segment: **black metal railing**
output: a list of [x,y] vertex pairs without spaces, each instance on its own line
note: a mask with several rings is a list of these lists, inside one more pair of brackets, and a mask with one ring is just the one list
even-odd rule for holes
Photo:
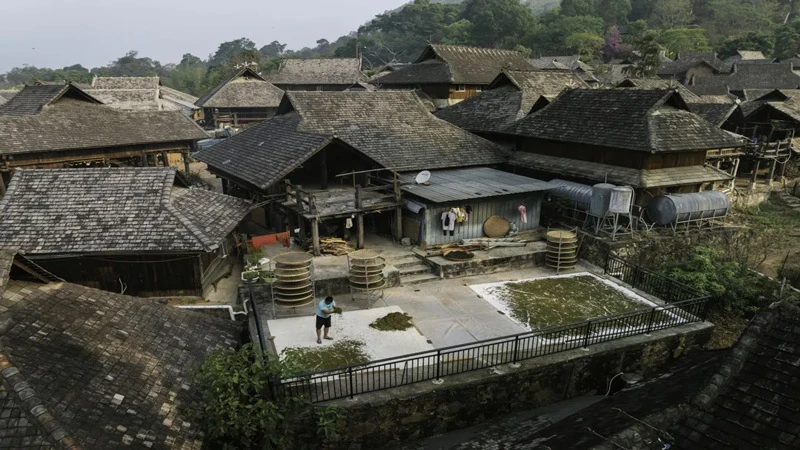
[[301,395],[315,403],[389,389],[425,381],[439,380],[446,376],[491,368],[505,364],[509,364],[636,335],[648,334],[654,331],[705,320],[709,297],[698,291],[667,278],[638,267],[616,257],[608,257],[606,271],[612,269],[628,280],[620,279],[635,288],[652,295],[661,292],[668,295],[667,304],[606,317],[508,336],[448,347],[316,372],[288,376],[276,381],[276,395]]

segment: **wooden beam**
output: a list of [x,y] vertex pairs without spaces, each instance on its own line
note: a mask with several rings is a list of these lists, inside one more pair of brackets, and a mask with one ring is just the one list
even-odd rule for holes
[[773,158],[771,166],[768,181],[767,179],[766,184],[771,186],[773,182],[774,174],[776,169],[777,163],[777,155],[775,160]]
[[321,256],[320,239],[319,232],[318,219],[311,219],[312,236],[313,250],[315,256]]
[[396,233],[395,237],[398,242],[403,238],[402,219],[402,206],[397,206],[395,210],[395,233]]
[[190,169],[189,152],[182,152],[182,156],[184,164],[184,169],[186,174],[189,175],[190,173]]
[[364,249],[364,228],[363,217],[365,216],[361,213],[356,214],[357,228],[357,249]]
[[0,172],[0,197],[5,195],[6,190],[5,181],[4,183],[3,173],[5,172]]
[[50,283],[51,281],[38,273],[29,268],[25,265],[15,260],[14,262],[13,260],[13,265],[23,270],[41,281],[45,283]]
[[162,165],[163,167],[167,167],[169,166],[167,152],[165,151],[160,152],[160,153],[162,160]]
[[756,159],[755,164],[755,165],[752,170],[751,178],[750,183],[750,188],[752,189],[754,188],[757,181],[757,177],[758,171],[760,167],[760,159]]

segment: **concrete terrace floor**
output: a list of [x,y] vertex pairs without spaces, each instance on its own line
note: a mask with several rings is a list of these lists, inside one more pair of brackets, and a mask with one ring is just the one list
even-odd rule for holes
[[[384,299],[375,303],[372,307],[397,306],[413,317],[414,323],[435,348],[441,348],[525,332],[526,330],[480,297],[470,289],[469,285],[495,282],[512,281],[554,275],[555,272],[544,267],[531,268],[462,278],[446,279],[415,285],[394,287],[384,290]],[[294,310],[278,309],[278,318],[289,317],[307,316],[309,333],[313,334],[315,306],[309,305]],[[364,299],[353,300],[350,295],[335,296],[338,305],[344,309],[344,315],[349,310],[367,308],[367,303]],[[584,263],[572,271],[562,273],[591,271],[596,273],[600,270]],[[267,317],[262,312],[262,320],[266,321]]]

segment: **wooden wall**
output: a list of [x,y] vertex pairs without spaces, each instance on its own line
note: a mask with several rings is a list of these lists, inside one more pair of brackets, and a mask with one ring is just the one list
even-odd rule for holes
[[465,89],[464,91],[458,91],[459,85],[450,85],[449,88],[449,94],[447,98],[457,100],[463,100],[471,97],[481,92],[486,86],[480,85],[464,85]]
[[228,126],[237,128],[250,126],[261,122],[274,116],[278,107],[273,108],[204,108],[204,121],[206,129],[219,129]]
[[526,152],[573,159],[581,161],[585,161],[637,169],[654,169],[703,165],[706,158],[706,151],[684,152],[651,154],[647,152],[580,144],[565,143],[532,139],[523,139],[520,145],[520,150]]
[[127,287],[125,294],[148,297],[173,296],[197,296],[202,295],[201,265],[199,255],[195,254],[175,254],[163,255],[130,254],[114,256],[103,255],[57,258],[27,256],[32,260],[50,272],[70,282],[117,293],[121,292],[120,278]]
[[89,163],[94,162],[107,165],[110,161],[141,157],[143,154],[178,153],[190,152],[192,145],[192,141],[179,141],[154,144],[124,146],[74,150],[52,151],[6,155],[0,155],[0,170],[11,170],[18,168],[38,169],[45,168],[62,168],[75,163]]

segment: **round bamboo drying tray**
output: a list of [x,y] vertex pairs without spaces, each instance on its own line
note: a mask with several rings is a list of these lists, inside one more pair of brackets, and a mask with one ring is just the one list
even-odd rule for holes
[[307,273],[303,273],[288,275],[284,274],[280,275],[276,275],[275,278],[279,279],[282,282],[292,283],[299,282],[310,279],[310,272],[305,272]]
[[287,267],[306,266],[310,264],[314,256],[306,252],[287,252],[278,255],[273,258],[273,262],[275,262],[278,267]]
[[386,279],[381,279],[380,281],[365,283],[356,281],[351,279],[350,281],[351,285],[351,289],[364,290],[375,290],[382,289],[386,284]]
[[381,262],[381,263],[374,265],[351,265],[351,273],[360,273],[358,274],[368,273],[372,274],[377,273],[381,273],[387,265]]
[[569,269],[573,269],[577,263],[577,255],[578,241],[576,233],[562,230],[554,230],[546,234],[547,243],[546,252],[546,265],[559,271]]
[[306,289],[310,289],[312,284],[310,279],[303,280],[286,282],[288,281],[278,280],[273,283],[273,286],[275,290],[281,293],[288,291],[294,291]]
[[272,259],[275,264],[274,274],[276,279],[272,286],[275,305],[286,307],[297,307],[306,305],[314,301],[313,281],[311,280],[313,255],[305,252],[287,252],[278,255]]
[[510,224],[508,220],[500,216],[491,216],[484,222],[483,227],[484,233],[487,237],[494,238],[500,238],[506,236],[510,230]]
[[376,258],[380,258],[380,251],[372,249],[362,249],[351,253],[348,255],[353,265],[358,263],[355,261],[363,261],[372,260]]
[[275,300],[275,305],[283,307],[292,308],[304,306],[314,302],[313,294],[309,293],[304,296],[292,299],[284,299],[277,296]]

